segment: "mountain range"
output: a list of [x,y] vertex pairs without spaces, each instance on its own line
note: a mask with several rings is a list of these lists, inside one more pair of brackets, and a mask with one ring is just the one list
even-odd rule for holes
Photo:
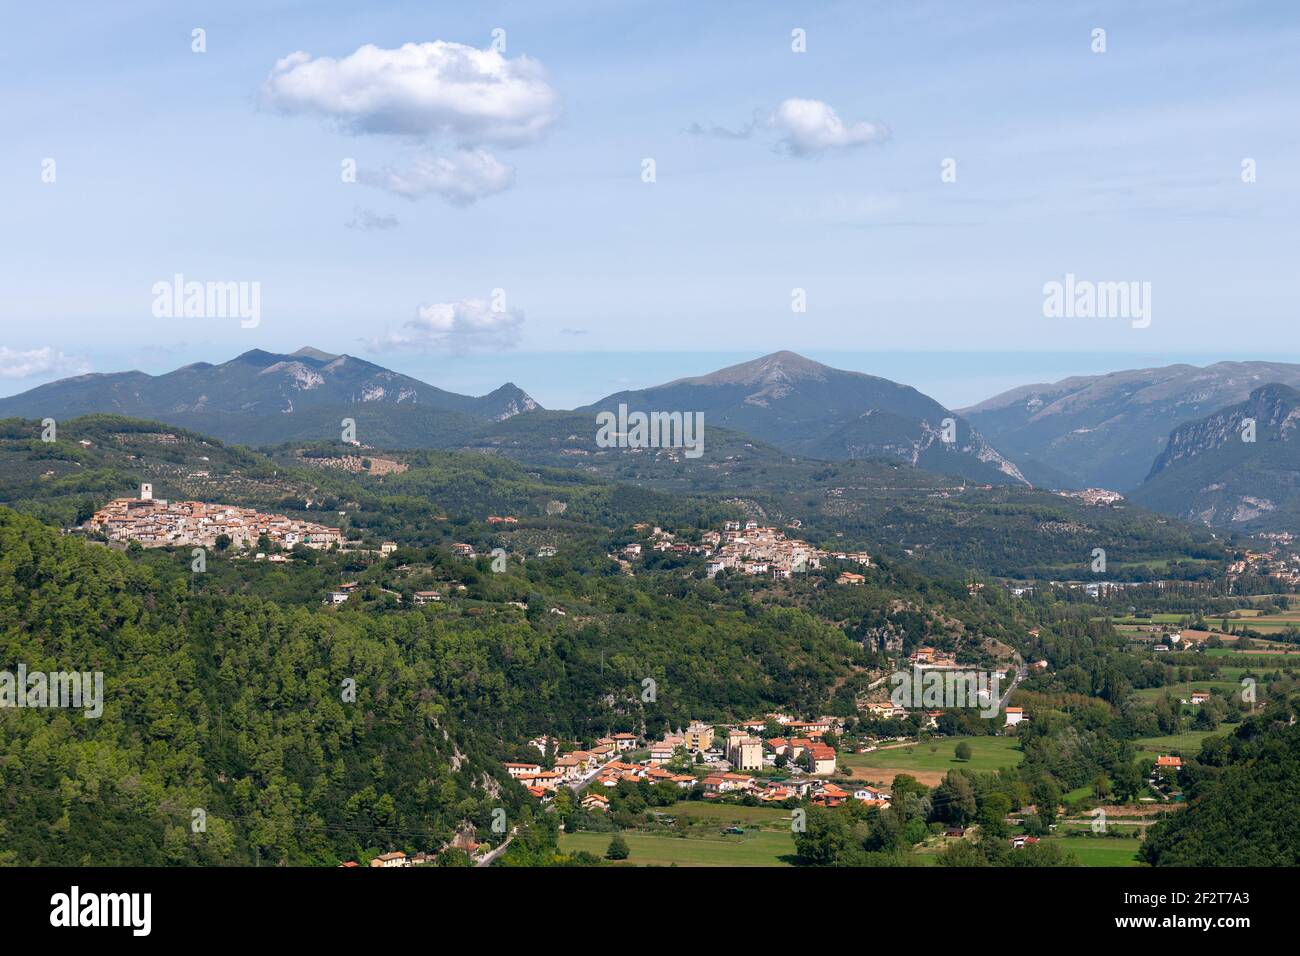
[[1272,384],[1258,388],[1244,401],[1174,429],[1145,482],[1129,496],[1136,503],[1195,522],[1251,530],[1295,527],[1300,521],[1300,392],[1286,385]]
[[359,441],[390,447],[445,446],[473,433],[490,423],[539,408],[534,400],[510,382],[479,398],[456,394],[349,355],[334,355],[307,346],[289,355],[252,350],[219,365],[198,362],[155,377],[139,371],[105,374],[88,374],[53,382],[0,401],[0,416],[52,417],[56,420],[97,413],[111,413],[166,422],[232,441],[255,445],[339,436],[343,418],[355,420]]
[[[289,355],[253,350],[221,364],[195,363],[155,377],[139,371],[76,376],[0,400],[0,416],[57,419],[103,412],[156,420],[253,446],[339,438],[342,420],[352,419],[361,444],[390,448],[457,448],[502,454],[535,464],[608,466],[629,456],[596,446],[595,415],[609,410],[702,412],[707,446],[733,460],[739,451],[774,463],[783,455],[817,461],[888,460],[980,483],[1060,489],[1102,487],[1120,491],[1140,505],[1214,526],[1256,530],[1300,524],[1300,486],[1295,435],[1300,365],[1251,361],[1129,370],[1016,388],[956,412],[907,385],[858,372],[839,370],[785,350],[713,372],[639,390],[621,391],[574,411],[547,411],[512,382],[478,398],[447,391],[364,360],[305,347]],[[1245,443],[1231,437],[1244,418],[1257,419],[1257,442]]]
[[1005,455],[1016,463],[1029,481],[1039,486],[1063,488],[1105,487],[1126,493],[1142,484],[1175,428],[1245,400],[1258,387],[1274,383],[1300,387],[1300,364],[1253,362],[1222,362],[1203,367],[1182,364],[1068,378],[1055,383],[1026,385],[1008,391],[960,411]]

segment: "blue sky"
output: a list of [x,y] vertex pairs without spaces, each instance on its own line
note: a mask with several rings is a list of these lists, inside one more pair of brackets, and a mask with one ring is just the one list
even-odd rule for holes
[[[0,154],[0,395],[86,369],[164,371],[191,360],[221,361],[252,347],[287,352],[302,345],[359,355],[449,388],[482,394],[509,378],[554,408],[784,348],[911,383],[956,406],[1017,383],[1139,364],[1300,355],[1296,260],[1300,184],[1300,8],[1290,2],[950,3],[625,2],[261,3],[8,3],[0,47],[7,144]],[[1151,282],[1151,324],[1043,316],[1043,285],[1070,273],[1097,281]],[[261,313],[255,329],[229,318],[158,318],[152,287],[180,272],[189,280],[260,283]],[[415,94],[394,83],[392,69],[414,63]],[[806,289],[807,312],[791,312],[792,289]],[[360,181],[344,183],[340,164],[354,158]],[[791,51],[793,29],[806,30],[807,53]],[[191,52],[193,28],[205,30],[206,53]],[[1256,161],[1257,182],[1241,182],[1244,158]],[[944,159],[956,160],[956,182],[940,181]],[[1093,29],[1105,29],[1106,52],[1093,53]],[[655,182],[642,182],[643,159],[655,160]],[[42,182],[43,160],[55,160],[55,182]],[[492,51],[493,29],[504,29],[505,50]],[[469,62],[487,71],[467,84]]]

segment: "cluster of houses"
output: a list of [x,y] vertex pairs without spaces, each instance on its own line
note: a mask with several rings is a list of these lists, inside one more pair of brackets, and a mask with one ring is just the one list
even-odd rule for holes
[[[768,804],[810,798],[813,802],[833,806],[850,799],[888,803],[888,793],[860,784],[846,790],[824,779],[836,772],[837,752],[821,738],[830,731],[843,729],[839,719],[827,717],[804,721],[779,713],[733,726],[718,726],[695,720],[685,728],[644,744],[636,734],[620,733],[599,739],[591,749],[564,752],[555,737],[540,737],[528,742],[543,755],[555,755],[550,770],[540,760],[505,763],[506,772],[541,800],[548,800],[561,785],[586,791],[580,803],[588,810],[608,810],[609,800],[602,792],[624,781],[671,784],[685,791],[700,787],[705,798],[748,794]],[[756,735],[776,723],[784,735],[765,738]],[[779,779],[767,779],[777,767],[789,770]],[[634,750],[645,755],[631,760]]]
[[[745,574],[770,576],[774,579],[784,579],[808,570],[820,568],[823,560],[831,558],[856,562],[865,567],[870,567],[870,556],[864,552],[830,552],[815,548],[806,541],[787,537],[781,530],[771,527],[760,527],[756,521],[728,521],[721,532],[707,532],[703,540],[715,549],[706,567],[710,578],[725,569],[737,570]],[[858,576],[850,572],[845,583]]]
[[[374,857],[368,865],[372,868],[402,868],[434,864],[438,856],[437,852],[419,852],[409,855],[401,851],[390,851]],[[473,827],[460,830],[444,849],[462,850],[474,861],[481,859],[480,854],[489,850],[490,846],[475,841]],[[339,864],[339,868],[360,868],[360,864],[352,859]]]
[[1086,505],[1099,507],[1113,505],[1124,500],[1122,494],[1107,489],[1097,488],[1090,488],[1076,491],[1067,490],[1056,492],[1060,496],[1078,500]]
[[1295,586],[1300,585],[1300,555],[1288,549],[1293,537],[1287,532],[1256,535],[1270,543],[1267,550],[1246,550],[1243,558],[1228,565],[1226,572],[1229,583],[1244,575],[1265,576],[1283,585]]
[[[756,520],[741,521],[726,521],[721,531],[712,530],[702,533],[699,543],[678,542],[673,533],[645,524],[633,525],[634,531],[647,532],[648,543],[634,542],[621,546],[612,557],[626,564],[643,556],[647,547],[652,551],[702,556],[707,559],[706,570],[710,579],[724,570],[733,570],[752,576],[768,576],[777,580],[790,578],[793,574],[820,568],[826,558],[854,562],[864,567],[870,567],[870,556],[865,552],[833,552],[815,548],[806,541],[786,537],[782,530],[772,527],[760,527]],[[845,571],[839,578],[840,584],[863,584],[865,576]]]
[[234,547],[254,547],[263,535],[280,547],[289,548],[301,544],[314,549],[329,548],[341,544],[342,535],[339,529],[281,515],[265,514],[249,508],[192,501],[174,502],[154,498],[151,484],[143,483],[138,498],[115,498],[95,513],[88,523],[93,530],[104,532],[110,540],[128,542],[134,540],[144,547],[187,546],[214,547],[218,538],[226,536]]

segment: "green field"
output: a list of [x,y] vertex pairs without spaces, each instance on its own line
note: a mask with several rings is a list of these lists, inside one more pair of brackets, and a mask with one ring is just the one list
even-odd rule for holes
[[665,816],[712,823],[721,828],[734,825],[747,826],[780,827],[788,829],[791,816],[790,811],[781,807],[763,806],[752,807],[701,801],[686,801],[661,811]]
[[[1177,624],[1182,621],[1188,619],[1189,615],[1176,613],[1157,613],[1144,618],[1139,618],[1127,615],[1110,617],[1110,621],[1115,624],[1130,625]],[[1095,620],[1106,620],[1102,617]]]
[[1165,687],[1145,688],[1135,691],[1134,696],[1143,701],[1151,702],[1156,700],[1168,692],[1177,700],[1186,699],[1190,700],[1191,691],[1210,691],[1216,689],[1232,692],[1241,691],[1241,686],[1239,682],[1230,680],[1219,680],[1215,681],[1192,681],[1189,691],[1187,683],[1181,683]]
[[1052,838],[1051,842],[1059,844],[1064,850],[1073,854],[1083,865],[1091,867],[1127,867],[1144,865],[1134,856],[1142,842],[1140,838],[1130,838],[1120,839],[1099,837],[1079,836]]
[[[906,771],[910,768],[918,771],[941,772],[961,768],[984,771],[1019,765],[1023,757],[1015,737],[976,736],[957,738],[942,738],[901,748],[882,749],[866,753],[842,754],[839,761],[842,765],[858,771],[868,771],[878,768]],[[966,761],[957,760],[954,755],[956,743],[966,741],[971,747],[971,758]]]
[[1202,731],[1189,731],[1183,734],[1142,738],[1136,739],[1135,744],[1140,751],[1163,753],[1176,752],[1185,756],[1194,756],[1200,752],[1201,743],[1206,737],[1226,734],[1228,730]]
[[[789,866],[794,855],[794,842],[790,829],[753,831],[742,836],[680,837],[670,835],[627,831],[622,833],[630,849],[630,855],[623,865],[736,866]],[[559,845],[563,852],[586,851],[603,858],[612,835],[608,833],[578,832],[560,834]]]

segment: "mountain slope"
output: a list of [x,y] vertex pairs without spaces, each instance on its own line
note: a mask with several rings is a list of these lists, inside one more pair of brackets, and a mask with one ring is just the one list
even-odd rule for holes
[[[773,444],[793,454],[829,460],[881,457],[897,458],[931,471],[991,482],[1024,481],[1018,470],[994,450],[969,424],[927,396],[910,387],[862,373],[834,369],[785,350],[703,376],[676,380],[653,388],[615,393],[579,412],[616,411],[620,404],[632,411],[703,412],[706,425],[738,431]],[[956,441],[942,441],[943,420],[948,417],[956,421]]]
[[355,357],[327,353],[308,347],[288,355],[252,350],[222,364],[195,363],[155,377],[138,371],[109,374],[91,374],[58,381],[0,400],[0,415],[63,419],[87,414],[108,413],[157,420],[202,431],[220,438],[252,444],[339,436],[342,418],[354,418],[359,441],[401,447],[450,444],[487,423],[536,409],[537,403],[511,383],[479,398],[446,391]]
[[1264,362],[1222,362],[1204,367],[1184,365],[1122,371],[1103,375],[1068,378],[1054,383],[1022,386],[960,411],[1034,483],[1051,487],[1105,487],[1123,491],[1139,485],[1175,427],[1246,399],[1252,390],[1272,381],[1300,387],[1300,365]]
[[[1300,392],[1286,385],[1272,384],[1254,390],[1247,400],[1174,430],[1163,453],[1157,458],[1145,483],[1128,496],[1136,503],[1204,524],[1248,530],[1300,528]],[[1243,425],[1246,419],[1255,419],[1255,442],[1243,441]]]

